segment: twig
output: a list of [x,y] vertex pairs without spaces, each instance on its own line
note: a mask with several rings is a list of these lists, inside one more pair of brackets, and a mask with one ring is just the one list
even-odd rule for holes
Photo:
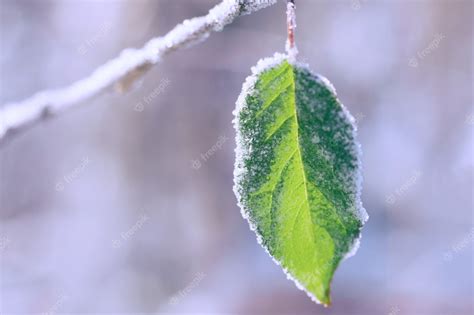
[[154,65],[160,61],[162,57],[175,50],[188,47],[204,40],[213,32],[222,30],[224,26],[231,23],[238,16],[251,13],[276,3],[276,0],[225,0],[211,9],[207,15],[190,19],[176,26],[164,36],[152,39],[141,49],[126,49],[116,58],[109,61],[95,70],[91,75],[64,88],[38,92],[31,97],[20,102],[6,104],[0,108],[0,143],[4,142],[9,137],[54,115],[71,108],[108,90],[112,87],[119,91],[127,90],[131,85]]

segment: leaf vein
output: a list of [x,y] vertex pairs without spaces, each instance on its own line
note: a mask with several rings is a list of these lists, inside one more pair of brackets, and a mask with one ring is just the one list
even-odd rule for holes
[[270,208],[270,219],[271,229],[272,233],[275,233],[275,227],[274,223],[275,223],[274,217],[273,204],[274,198],[273,196],[279,183],[280,183],[282,179],[282,175],[284,171],[289,164],[290,162],[293,158],[297,151],[298,150],[294,150],[290,155],[290,156],[284,164],[280,171],[276,182],[274,186],[271,191]]
[[280,96],[284,94],[284,92],[293,84],[291,81],[290,83],[286,85],[277,93],[271,98],[268,104],[267,104],[262,108],[255,114],[255,118],[259,118],[267,109],[271,107],[271,106]]
[[292,118],[293,118],[293,113],[292,115],[284,119],[284,120],[276,129],[272,131],[270,135],[269,135],[265,138],[264,142],[266,142],[273,136],[282,128],[284,124]]

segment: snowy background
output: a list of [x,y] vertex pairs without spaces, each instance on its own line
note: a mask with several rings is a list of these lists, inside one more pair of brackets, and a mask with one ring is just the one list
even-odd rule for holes
[[[301,59],[333,82],[341,99],[358,121],[359,139],[363,148],[364,179],[363,200],[370,217],[357,255],[342,263],[335,276],[332,288],[333,307],[326,309],[311,302],[282,272],[260,247],[239,212],[232,190],[234,136],[231,113],[243,82],[258,59],[283,50],[286,37],[285,2],[241,18],[200,45],[173,53],[148,73],[141,86],[126,95],[108,94],[46,123],[35,127],[0,148],[0,311],[4,314],[16,313],[137,314],[216,314],[451,315],[472,315],[474,222],[473,217],[474,121],[473,100],[473,2],[469,0],[396,1],[354,0],[297,0],[297,40]],[[205,14],[218,0],[116,0],[104,1],[0,0],[0,104],[25,98],[40,89],[61,87],[85,76],[126,47],[141,47],[149,38],[163,34],[185,18]]]

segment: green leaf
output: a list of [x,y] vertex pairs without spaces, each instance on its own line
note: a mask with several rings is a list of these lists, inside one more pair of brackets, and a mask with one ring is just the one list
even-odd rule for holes
[[247,78],[237,104],[234,123],[237,134],[236,160],[234,178],[235,184],[234,189],[243,214],[257,234],[258,240],[276,261],[286,271],[288,276],[315,301],[330,305],[330,282],[340,261],[356,252],[361,228],[367,217],[360,200],[360,177],[359,146],[356,142],[354,120],[337,98],[334,89],[327,79],[313,74],[306,67],[289,62],[286,55],[277,54],[272,58],[262,60],[253,70],[253,75]]

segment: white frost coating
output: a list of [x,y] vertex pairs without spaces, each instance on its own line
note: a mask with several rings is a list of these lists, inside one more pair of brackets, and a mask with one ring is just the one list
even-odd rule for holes
[[[245,171],[243,162],[252,149],[244,150],[245,140],[240,132],[241,128],[239,124],[239,113],[247,106],[246,97],[255,94],[255,85],[261,73],[278,65],[285,59],[291,64],[306,69],[312,73],[307,64],[297,62],[293,57],[286,54],[276,53],[272,57],[261,59],[257,62],[257,65],[251,68],[252,74],[244,80],[241,93],[236,102],[236,107],[233,112],[234,116],[233,122],[236,133],[236,147],[235,152],[236,158],[234,166],[234,185],[233,190],[236,196],[238,205],[241,210],[242,217],[248,221],[250,229],[255,232],[257,241],[264,249],[276,264],[282,268],[288,279],[292,280],[298,288],[307,294],[315,303],[322,304],[311,292],[307,291],[303,285],[295,278],[291,275],[287,268],[283,267],[280,262],[273,257],[268,248],[263,244],[262,236],[258,233],[257,228],[250,218],[249,211],[241,202],[241,197],[239,189],[239,184]],[[356,207],[354,213],[363,225],[368,219],[368,215],[362,204],[361,198],[362,186],[362,170],[361,157],[362,153],[360,144],[355,142],[353,149],[357,156],[358,171],[353,178],[356,189]],[[354,255],[355,255],[360,245],[360,241],[362,234],[361,232],[359,238],[355,239],[349,250],[340,262]],[[353,138],[356,139],[357,129],[354,118],[343,104],[338,100],[342,107],[344,115],[351,122],[353,133]],[[334,87],[327,78],[322,76],[313,74],[314,78],[323,84],[337,97],[336,91]]]
[[[245,160],[245,154],[250,153],[252,149],[244,150],[244,139],[240,132],[240,128],[238,116],[242,109],[247,106],[246,99],[247,95],[253,95],[255,85],[260,74],[266,70],[270,69],[280,64],[283,60],[287,59],[287,55],[279,53],[275,53],[273,57],[261,59],[257,63],[257,65],[252,67],[251,70],[252,74],[244,81],[241,92],[236,102],[236,107],[233,112],[234,116],[233,124],[236,131],[236,148],[235,150],[236,158],[234,166],[234,185],[233,189],[238,201],[238,204],[241,210],[242,215],[249,223],[251,230],[256,232],[256,228],[250,219],[248,210],[240,203],[241,197],[237,183],[245,171],[241,162]],[[257,233],[257,242],[263,246],[262,240],[260,235]]]
[[251,13],[276,3],[276,0],[225,0],[211,9],[207,15],[186,20],[174,28],[165,36],[152,39],[140,49],[126,49],[116,58],[109,61],[95,70],[89,77],[80,80],[65,88],[38,92],[31,97],[23,101],[15,103],[8,103],[0,108],[0,141],[4,140],[7,133],[19,131],[28,126],[41,121],[47,116],[54,115],[81,103],[113,87],[121,91],[126,90],[150,68],[161,60],[163,56],[175,50],[188,47],[204,40],[213,32],[222,30],[224,26],[230,23],[238,16]]
[[[264,72],[264,71],[276,66],[280,63],[288,56],[280,53],[275,53],[273,57],[261,59],[257,62],[257,65],[252,67],[251,70],[252,74],[248,77],[246,79],[243,85],[241,93],[238,98],[236,102],[236,108],[233,113],[236,116],[240,110],[246,106],[246,97],[253,94],[255,84],[260,73]],[[234,119],[234,123],[238,123],[238,119]]]
[[237,1],[242,4],[242,10],[241,14],[249,14],[269,6],[276,4],[277,0],[239,0],[241,1]]

